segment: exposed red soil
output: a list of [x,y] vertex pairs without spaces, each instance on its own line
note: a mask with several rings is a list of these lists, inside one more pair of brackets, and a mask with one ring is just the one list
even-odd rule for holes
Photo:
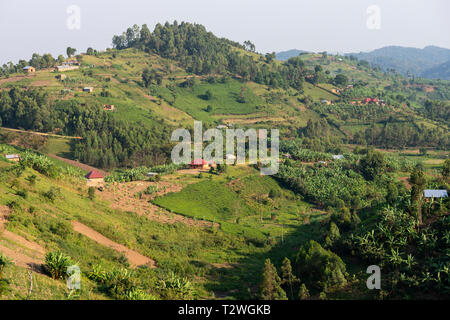
[[79,168],[86,171],[96,171],[100,173],[104,176],[110,175],[109,174],[109,173],[105,171],[76,161],[61,157],[52,154],[48,154],[48,156],[65,162],[71,165]]
[[124,253],[130,263],[134,266],[146,265],[152,268],[156,267],[155,266],[155,261],[135,251],[130,249],[107,238],[98,232],[79,222],[73,220],[72,225],[75,231],[80,233],[100,244],[110,248],[118,252]]
[[[126,183],[115,183],[106,187],[103,192],[99,193],[100,197],[111,202],[111,208],[120,210],[133,212],[145,216],[149,219],[155,221],[172,224],[178,222],[188,225],[206,227],[211,227],[213,223],[206,221],[196,220],[180,215],[172,213],[149,202],[158,196],[162,196],[171,192],[178,192],[183,189],[183,185],[165,181],[156,182],[142,181],[135,181]],[[150,195],[146,195],[142,192],[150,186],[158,186],[158,191]],[[200,170],[185,170],[192,174],[198,174]],[[142,194],[140,198],[137,195],[140,191]]]
[[42,273],[42,269],[41,267],[43,263],[45,254],[45,249],[37,243],[28,240],[8,230],[4,229],[8,219],[8,215],[10,214],[10,209],[5,206],[0,206],[0,238],[5,240],[9,243],[12,242],[15,247],[13,250],[10,246],[6,246],[6,241],[4,244],[0,244],[0,253],[12,260],[15,265],[27,268],[36,272]]

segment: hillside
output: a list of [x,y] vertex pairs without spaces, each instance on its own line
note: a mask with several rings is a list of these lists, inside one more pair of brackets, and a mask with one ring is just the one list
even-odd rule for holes
[[[50,152],[76,159],[91,165],[107,168],[140,164],[160,164],[168,160],[168,133],[178,126],[191,127],[194,119],[201,120],[208,126],[226,123],[239,127],[267,127],[276,126],[286,138],[292,138],[300,131],[305,129],[308,121],[317,121],[324,116],[323,101],[331,101],[342,122],[337,129],[335,119],[328,119],[335,133],[351,142],[356,128],[364,132],[370,125],[365,119],[347,120],[340,108],[357,108],[349,104],[350,100],[361,100],[367,97],[377,97],[385,100],[392,110],[389,114],[393,122],[401,122],[407,117],[414,120],[418,131],[423,123],[428,128],[444,129],[445,117],[432,118],[425,107],[425,102],[430,99],[449,100],[448,83],[417,80],[406,84],[401,76],[387,75],[351,59],[332,55],[312,54],[302,55],[300,69],[304,77],[298,84],[302,88],[296,89],[287,84],[276,83],[269,79],[267,84],[256,74],[254,80],[243,80],[241,76],[232,73],[203,75],[186,71],[177,60],[164,58],[154,53],[145,53],[133,47],[88,55],[84,54],[77,57],[81,64],[80,69],[65,72],[65,80],[56,79],[61,73],[44,68],[31,75],[12,74],[0,80],[0,88],[4,101],[9,101],[8,90],[13,88],[19,92],[24,88],[30,88],[40,91],[41,95],[32,94],[37,103],[46,105],[40,111],[39,119],[50,119],[43,123],[32,119],[25,119],[22,113],[12,116],[3,103],[0,109],[3,126],[89,138],[65,145],[61,143],[49,147]],[[294,61],[283,63],[275,60],[267,64],[266,58],[239,48],[234,48],[243,57],[248,57],[261,68],[282,68],[273,76],[280,77],[286,72],[298,72],[293,69]],[[380,112],[378,106],[361,104],[358,111],[370,114]],[[11,108],[17,108],[19,101],[25,101],[26,90],[23,95],[15,95]],[[78,123],[88,116],[97,124],[79,127]],[[150,70],[151,81],[146,85],[143,80],[143,74],[146,69]],[[337,83],[333,80],[340,74],[346,75],[345,83]],[[98,133],[113,130],[112,140]],[[94,90],[91,94],[81,90],[88,85]],[[114,105],[114,111],[103,110],[105,105]],[[137,152],[156,156],[144,159]],[[75,121],[73,117],[66,117],[67,111],[79,119]],[[419,146],[418,142],[408,142],[408,146]],[[121,133],[124,129],[129,132],[126,137]],[[314,72],[315,66],[320,66],[320,71]],[[375,120],[381,124],[386,118]],[[29,112],[26,117],[32,116],[35,112]],[[426,141],[434,143],[435,139]]]
[[[115,299],[125,300],[256,299],[408,299],[413,296],[428,299],[447,298],[449,291],[449,198],[424,199],[424,189],[448,190],[450,137],[450,81],[407,77],[380,69],[354,57],[310,52],[281,61],[272,54],[260,55],[248,40],[244,45],[217,37],[200,24],[176,23],[157,24],[153,31],[136,25],[113,37],[113,47],[101,52],[90,48],[84,53],[66,58],[34,55],[31,60],[0,68],[0,295],[2,299]],[[280,129],[279,172],[272,176],[260,176],[261,163],[200,168],[172,164],[170,136],[175,128],[192,129],[194,120],[202,120],[205,129],[226,124],[230,128]],[[367,266],[375,264],[383,268],[382,290],[366,290]],[[77,265],[81,270],[82,288],[69,290],[64,281],[68,265]],[[87,182],[85,174],[96,170],[103,180]],[[37,71],[24,74],[22,66],[29,62]],[[19,155],[19,162],[6,160],[6,155]],[[69,65],[71,70],[58,71],[59,64]],[[276,293],[267,283],[275,284]]]

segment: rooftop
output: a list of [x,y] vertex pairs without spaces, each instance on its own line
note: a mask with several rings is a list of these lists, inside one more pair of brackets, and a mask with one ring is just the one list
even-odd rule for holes
[[427,198],[441,198],[448,197],[448,195],[447,190],[434,190],[426,189],[428,190],[424,190],[424,197]]
[[103,178],[103,175],[97,171],[92,171],[88,173],[85,177],[88,179],[99,179]]

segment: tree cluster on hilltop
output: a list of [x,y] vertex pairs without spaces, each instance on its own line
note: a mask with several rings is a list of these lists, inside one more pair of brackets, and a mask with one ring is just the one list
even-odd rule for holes
[[290,87],[301,89],[305,76],[308,72],[305,68],[304,64],[299,57],[295,57],[282,64],[273,64],[274,54],[268,54],[264,57],[255,57],[249,54],[243,54],[241,50],[255,51],[255,45],[248,41],[244,45],[222,38],[217,37],[202,25],[183,22],[179,24],[175,21],[172,25],[167,22],[163,25],[157,24],[152,33],[145,24],[141,27],[135,25],[129,28],[121,35],[115,35],[112,40],[113,47],[120,50],[133,47],[148,52],[155,53],[163,57],[178,61],[187,71],[197,74],[232,74],[246,80],[250,80],[275,87]]

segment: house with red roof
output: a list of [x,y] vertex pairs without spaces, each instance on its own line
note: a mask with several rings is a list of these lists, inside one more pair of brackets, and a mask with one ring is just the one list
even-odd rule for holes
[[199,158],[192,160],[189,166],[192,169],[204,169],[208,170],[210,167],[209,163],[206,160]]
[[85,177],[87,180],[87,184],[90,186],[95,186],[99,184],[104,182],[104,176],[99,172],[94,170],[94,171],[89,172]]

